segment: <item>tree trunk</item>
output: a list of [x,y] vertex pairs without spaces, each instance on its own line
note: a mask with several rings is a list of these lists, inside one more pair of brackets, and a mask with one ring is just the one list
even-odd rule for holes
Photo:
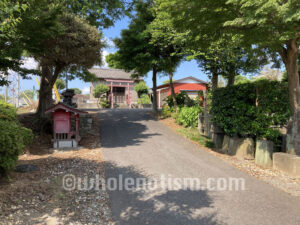
[[216,90],[218,87],[218,74],[217,73],[213,73],[212,76],[212,91]]
[[293,114],[292,120],[289,124],[288,128],[287,141],[287,151],[290,153],[300,155],[300,112],[299,108],[300,100],[300,88],[299,84],[298,63],[297,64],[298,56],[298,51],[299,47],[297,43],[298,39],[293,39],[286,42],[286,47],[280,53],[286,68],[288,77],[288,81],[289,97]]
[[231,73],[228,78],[228,81],[227,86],[231,86],[234,85],[235,79],[236,74],[235,73]]
[[51,68],[46,66],[42,66],[42,74],[40,86],[39,95],[39,99],[38,106],[36,114],[37,114],[39,118],[46,118],[45,111],[46,110],[53,105],[52,92],[53,83],[52,80],[52,73]]
[[170,73],[169,76],[170,85],[171,91],[171,95],[173,100],[174,106],[175,111],[177,112],[177,105],[176,96],[174,88],[173,79],[173,73]]
[[153,74],[152,78],[153,84],[153,109],[156,114],[158,112],[157,103],[157,70],[155,65],[153,68]]

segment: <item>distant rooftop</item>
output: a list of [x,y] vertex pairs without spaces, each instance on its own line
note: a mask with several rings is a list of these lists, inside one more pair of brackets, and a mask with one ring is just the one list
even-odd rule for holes
[[131,75],[133,74],[131,73],[125,72],[124,70],[116,69],[98,68],[91,68],[93,69],[89,69],[89,73],[90,72],[96,75],[97,78],[108,79],[119,79],[132,80]]

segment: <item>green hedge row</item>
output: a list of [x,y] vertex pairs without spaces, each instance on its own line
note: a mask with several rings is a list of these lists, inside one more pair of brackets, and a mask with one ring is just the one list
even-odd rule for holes
[[31,143],[33,139],[33,134],[31,130],[24,127],[20,126],[17,116],[16,109],[10,105],[9,105],[2,101],[0,101],[0,174],[6,173],[14,168],[18,159],[19,154],[21,154],[23,149],[25,145],[27,145]]
[[277,138],[280,133],[276,128],[286,126],[291,115],[291,110],[288,97],[288,88],[286,82],[263,80],[258,80],[258,81],[241,84],[218,89],[214,92],[211,113],[213,121],[223,128],[226,134],[230,136],[237,135],[243,137],[266,138],[272,140]]

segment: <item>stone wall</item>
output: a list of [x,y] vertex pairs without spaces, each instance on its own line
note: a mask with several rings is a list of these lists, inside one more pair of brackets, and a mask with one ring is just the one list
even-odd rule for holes
[[91,130],[92,129],[92,125],[93,121],[92,115],[88,114],[82,114],[84,115],[80,115],[80,135],[81,135]]
[[212,123],[210,117],[210,115],[205,115],[207,116],[200,114],[199,113],[198,120],[198,128],[200,133],[206,136],[211,138],[212,137],[211,135]]

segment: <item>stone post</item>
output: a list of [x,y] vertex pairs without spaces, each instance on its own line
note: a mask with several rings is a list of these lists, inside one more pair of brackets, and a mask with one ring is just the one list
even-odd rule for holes
[[222,129],[216,124],[212,124],[210,134],[211,132],[212,139],[215,146],[215,148],[219,149],[222,148],[224,137],[224,133]]
[[257,140],[256,145],[255,162],[256,164],[266,168],[268,168],[272,167],[273,163],[273,162],[272,158],[274,145],[273,142],[265,140]]

